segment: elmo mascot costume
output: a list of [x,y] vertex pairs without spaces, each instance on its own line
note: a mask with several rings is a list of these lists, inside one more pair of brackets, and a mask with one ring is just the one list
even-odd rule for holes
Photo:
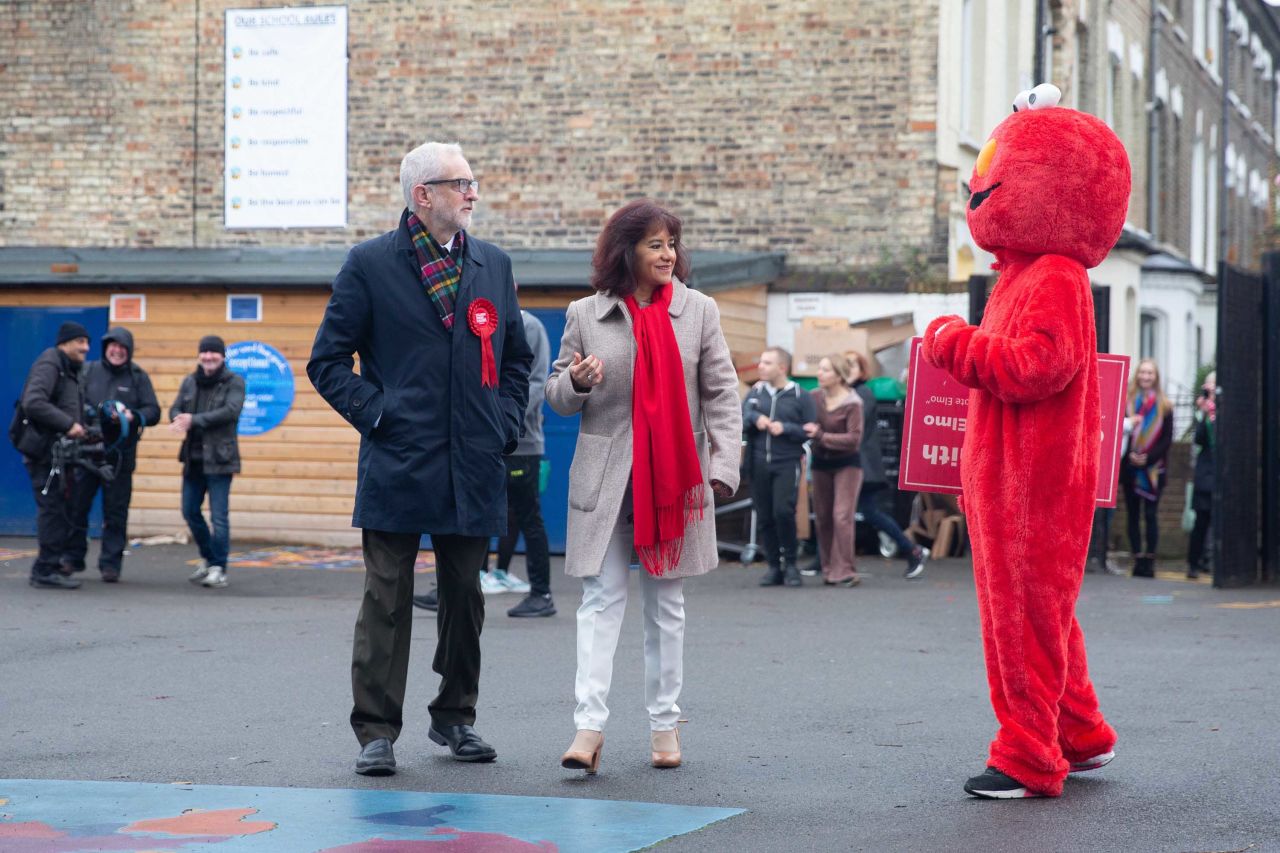
[[1074,614],[1084,568],[1095,502],[1100,446],[1100,408],[1094,311],[1088,269],[1100,263],[1118,239],[1126,217],[1131,181],[1127,152],[1115,134],[1098,118],[1056,105],[1062,93],[1047,83],[1019,96],[1012,114],[994,130],[980,153],[971,180],[967,222],[976,243],[996,256],[999,276],[979,327],[951,315],[931,322],[924,337],[923,357],[971,388],[961,470],[991,700],[999,726],[985,772],[967,781],[965,791],[987,799],[1061,795],[1067,773],[1098,768],[1114,758],[1115,732],[1103,718],[1088,674],[1083,634]]

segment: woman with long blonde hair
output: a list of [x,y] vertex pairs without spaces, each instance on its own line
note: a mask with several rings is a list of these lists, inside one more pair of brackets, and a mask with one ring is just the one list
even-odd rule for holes
[[[1157,507],[1166,479],[1166,459],[1172,440],[1173,429],[1172,406],[1163,391],[1158,366],[1154,359],[1147,358],[1139,362],[1130,385],[1126,410],[1128,448],[1122,460],[1120,476],[1126,503],[1129,539],[1134,560],[1133,575],[1137,577],[1154,577],[1154,559],[1159,537]],[[1146,528],[1146,548],[1142,545],[1141,527],[1144,520]]]

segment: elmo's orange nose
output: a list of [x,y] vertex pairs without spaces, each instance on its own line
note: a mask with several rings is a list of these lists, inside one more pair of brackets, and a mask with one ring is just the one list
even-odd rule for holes
[[976,162],[976,172],[979,177],[985,177],[990,168],[990,165],[996,151],[997,144],[995,139],[990,139],[982,148]]

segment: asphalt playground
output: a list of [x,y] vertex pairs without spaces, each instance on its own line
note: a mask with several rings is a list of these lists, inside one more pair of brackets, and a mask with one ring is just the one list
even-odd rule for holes
[[[1280,588],[1223,591],[1181,579],[1173,565],[1155,581],[1089,574],[1078,608],[1103,709],[1120,734],[1116,761],[1102,770],[1071,778],[1061,799],[991,802],[966,797],[960,784],[981,769],[994,722],[987,700],[969,567],[964,560],[933,562],[921,581],[903,581],[900,563],[861,557],[864,583],[855,589],[757,588],[758,571],[732,563],[687,585],[686,681],[682,698],[684,767],[663,772],[649,767],[638,608],[633,600],[618,654],[601,773],[592,779],[560,768],[557,759],[572,737],[575,583],[553,569],[558,616],[533,621],[506,618],[515,596],[490,597],[477,728],[500,754],[493,765],[459,764],[427,739],[427,707],[433,688],[434,616],[417,610],[405,730],[395,748],[401,771],[390,778],[365,778],[351,772],[358,747],[348,726],[350,637],[362,584],[357,554],[238,545],[227,590],[205,590],[186,583],[193,548],[171,545],[134,548],[120,585],[102,584],[91,569],[77,592],[35,590],[26,584],[31,539],[0,539],[0,852],[80,851],[624,851],[657,847],[664,851],[1176,851],[1182,853],[1280,851]],[[431,584],[430,557],[424,555],[417,578]]]

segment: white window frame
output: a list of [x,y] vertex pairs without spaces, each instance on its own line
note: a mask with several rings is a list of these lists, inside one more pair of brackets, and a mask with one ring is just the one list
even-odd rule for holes
[[[236,323],[263,322],[263,303],[261,294],[244,294],[236,293],[227,295],[226,308],[226,321]],[[234,300],[255,300],[255,314],[254,318],[234,317],[232,305]]]
[[[146,316],[147,312],[146,305],[146,294],[112,294],[110,297],[109,308],[109,322],[113,323],[120,322],[146,322]],[[140,310],[140,317],[137,319],[128,319],[122,320],[117,317],[117,302],[124,299],[135,299],[139,300]]]

